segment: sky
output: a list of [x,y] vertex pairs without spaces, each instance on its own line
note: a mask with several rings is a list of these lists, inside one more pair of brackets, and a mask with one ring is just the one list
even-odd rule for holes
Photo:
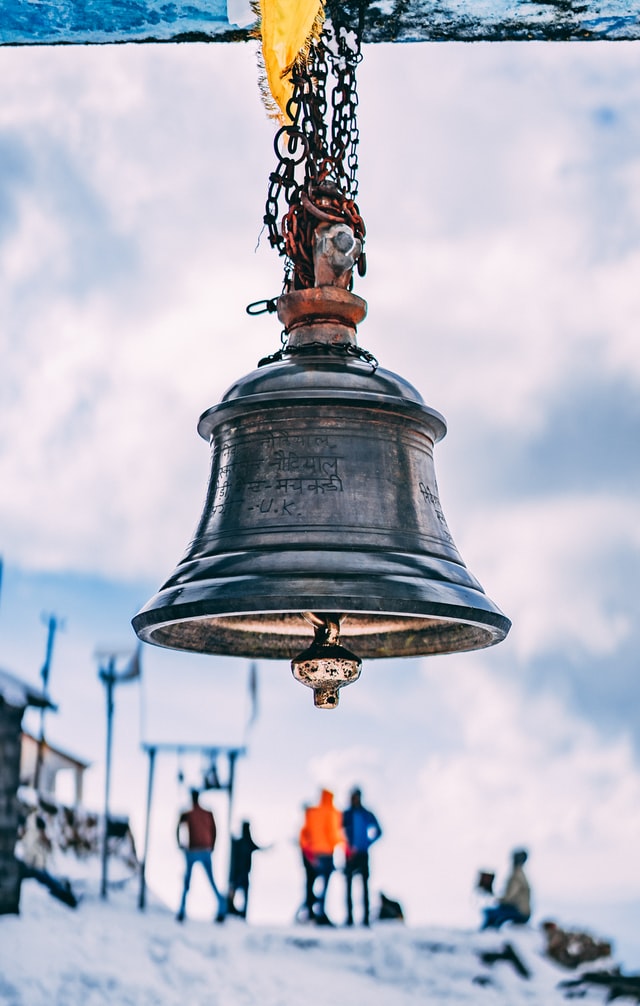
[[[338,711],[319,711],[283,661],[259,663],[259,715],[248,728],[247,662],[144,648],[142,682],[117,688],[111,806],[130,816],[142,844],[148,766],[140,743],[245,744],[231,824],[250,818],[257,842],[270,847],[256,857],[250,917],[256,922],[289,923],[303,892],[296,840],[303,806],[328,785],[341,807],[356,783],[385,830],[372,855],[373,887],[401,900],[410,924],[476,925],[479,909],[473,886],[478,868],[493,868],[503,883],[512,847],[527,845],[536,920],[587,924],[616,938],[626,964],[640,966],[640,868],[639,528],[640,359],[635,330],[640,313],[640,78],[636,43],[367,45],[359,76],[360,207],[367,226],[368,274],[354,289],[370,303],[358,340],[383,366],[408,378],[449,424],[434,458],[444,513],[464,562],[514,624],[505,643],[478,653],[366,663],[360,682],[343,691]],[[196,433],[197,418],[262,357],[279,348],[279,326],[272,316],[248,318],[245,304],[280,293],[283,266],[260,232],[275,128],[261,106],[253,44],[0,49],[0,548],[5,564],[0,611],[0,664],[37,684],[47,635],[42,615],[54,612],[65,624],[56,637],[50,685],[59,710],[47,718],[48,737],[90,762],[86,800],[99,808],[103,800],[105,720],[99,653],[116,651],[124,662],[136,644],[129,621],[175,567],[198,520],[208,476],[208,448]],[[201,774],[201,760],[164,755],[158,759],[149,852],[149,883],[171,904],[177,904],[182,866],[175,844],[175,818]],[[226,800],[216,793],[209,799],[222,824],[216,869],[225,877]],[[193,914],[212,911],[204,887],[192,894]],[[329,909],[340,918],[342,890],[334,880]]]

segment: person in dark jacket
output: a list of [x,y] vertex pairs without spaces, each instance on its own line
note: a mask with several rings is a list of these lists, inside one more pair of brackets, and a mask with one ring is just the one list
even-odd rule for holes
[[346,838],[346,858],[345,862],[347,926],[353,925],[353,908],[352,891],[353,877],[357,874],[361,876],[363,888],[363,926],[369,926],[369,849],[373,843],[379,839],[382,833],[380,825],[374,814],[362,805],[360,788],[354,788],[350,796],[350,806],[343,814],[343,828]]
[[[181,902],[176,921],[183,922],[185,917],[186,901],[190,885],[192,871],[195,864],[201,863],[218,902],[217,922],[225,921],[226,901],[220,893],[214,879],[212,864],[212,855],[216,839],[216,824],[213,814],[199,804],[199,791],[191,790],[192,807],[180,816],[177,828],[177,840],[185,855],[186,867]],[[183,840],[183,830],[187,831],[187,844]]]
[[[227,909],[228,913],[246,918],[248,903],[249,879],[251,869],[253,853],[262,848],[254,842],[251,834],[249,821],[243,821],[240,836],[232,838],[231,843],[229,886]],[[236,906],[235,899],[238,892],[242,893],[242,902],[240,908]]]

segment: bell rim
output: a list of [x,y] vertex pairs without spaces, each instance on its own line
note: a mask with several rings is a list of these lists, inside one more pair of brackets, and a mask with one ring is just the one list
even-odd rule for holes
[[[276,616],[301,618],[301,610],[306,604],[319,614],[335,612],[337,601],[344,619],[341,641],[363,659],[369,660],[438,655],[484,649],[503,641],[511,628],[511,622],[484,593],[478,597],[485,602],[479,607],[434,602],[421,604],[418,612],[401,603],[394,605],[394,610],[372,607],[367,609],[350,607],[347,599],[333,594],[330,603],[322,603],[318,597],[299,597],[300,607],[275,608],[262,605],[242,611],[215,611],[207,601],[155,606],[159,595],[131,620],[137,635],[143,642],[177,650],[260,659],[291,659],[296,649],[311,644],[311,632],[269,635],[268,644],[261,643],[263,633],[237,628],[246,620],[272,619]],[[211,621],[221,643],[204,647],[200,641],[191,645],[179,644],[176,640],[181,631]],[[353,632],[350,620],[355,618],[373,628],[380,622],[380,633],[387,642],[383,652],[371,652],[378,634],[374,632]],[[442,629],[451,640],[451,645],[434,646],[433,641]],[[397,622],[398,630],[389,633],[388,624],[390,620]],[[230,636],[236,641],[232,648],[229,644]]]

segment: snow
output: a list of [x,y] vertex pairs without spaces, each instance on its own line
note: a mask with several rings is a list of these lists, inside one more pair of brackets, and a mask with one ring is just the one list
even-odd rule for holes
[[[557,983],[573,975],[543,958],[541,932],[531,927],[505,927],[498,933],[431,928],[412,928],[397,922],[375,922],[370,929],[313,927],[303,924],[277,928],[251,925],[233,917],[220,924],[189,919],[179,925],[170,909],[153,897],[145,912],[137,911],[135,883],[111,890],[107,901],[100,900],[96,881],[86,882],[80,906],[73,911],[52,898],[34,880],[23,883],[20,916],[0,917],[0,1002],[5,1006],[181,1006],[299,1006],[361,1006],[413,1006],[418,1003],[479,1004],[486,1006],[551,1006],[568,1001]],[[501,949],[510,942],[532,975],[524,980],[506,960],[484,965],[478,954]],[[588,990],[583,1002],[605,1002],[604,990]]]

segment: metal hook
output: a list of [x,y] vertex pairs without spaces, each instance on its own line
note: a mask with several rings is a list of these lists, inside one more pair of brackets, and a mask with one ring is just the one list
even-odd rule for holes
[[251,316],[256,316],[265,313],[275,313],[277,310],[277,298],[272,298],[270,299],[264,299],[248,304],[245,312]]

